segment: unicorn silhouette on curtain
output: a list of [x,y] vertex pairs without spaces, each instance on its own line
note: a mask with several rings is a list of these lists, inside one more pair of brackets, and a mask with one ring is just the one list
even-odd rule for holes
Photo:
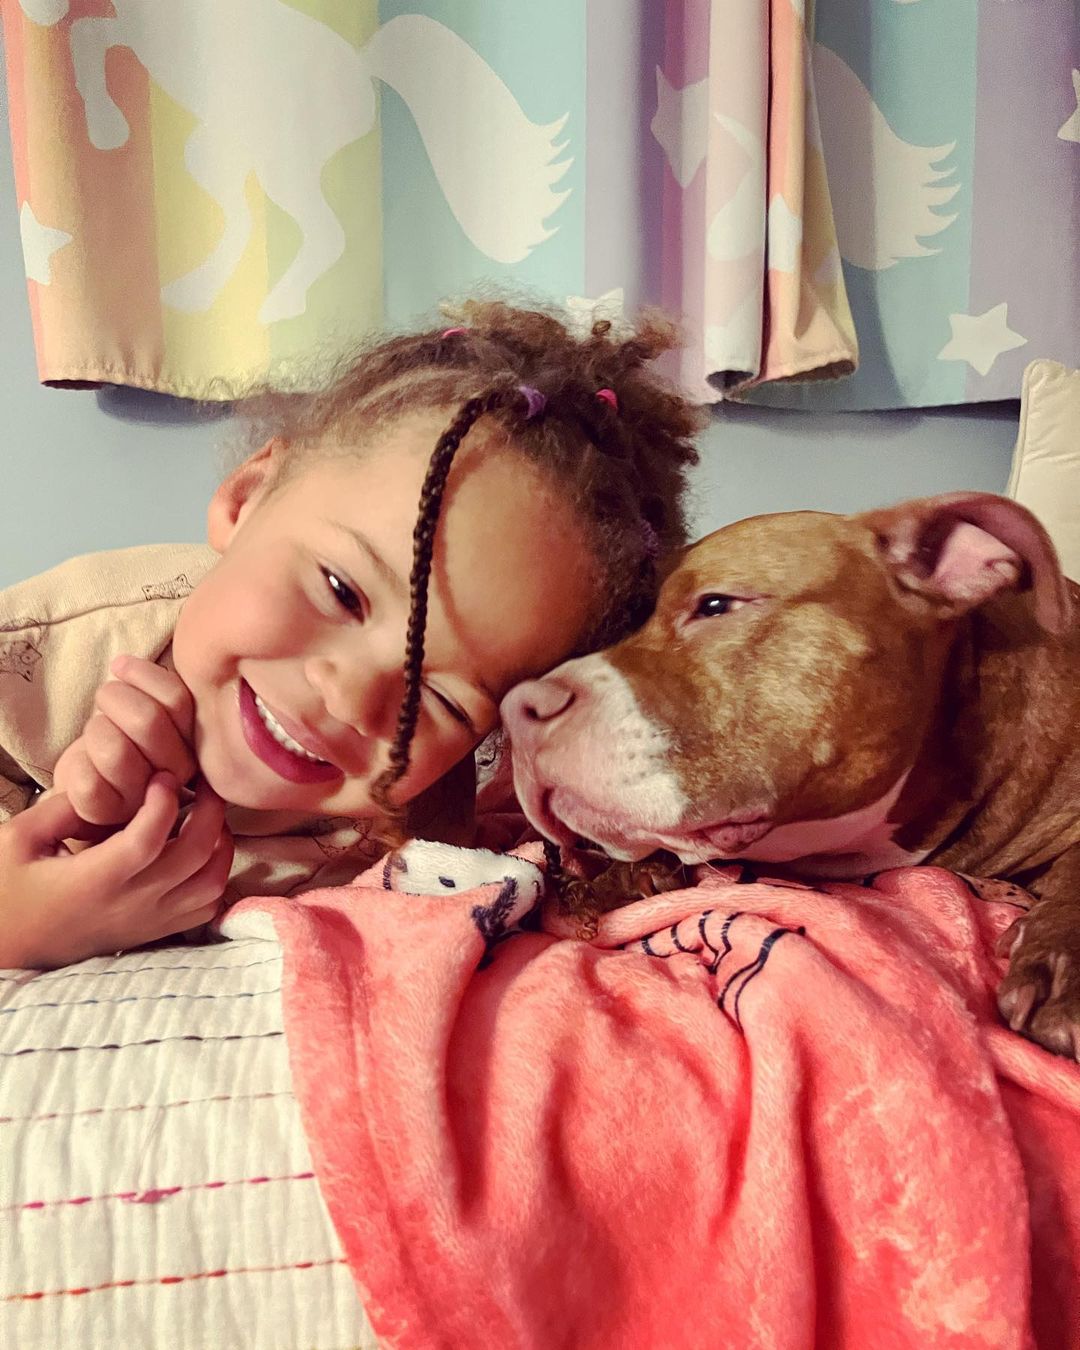
[[[295,220],[303,239],[294,259],[266,297],[258,317],[266,324],[304,313],[309,289],[341,256],[347,240],[324,194],[320,177],[331,156],[376,128],[380,81],[400,95],[416,123],[437,181],[462,231],[479,251],[500,264],[518,263],[555,231],[547,222],[569,193],[555,188],[572,163],[559,139],[567,117],[543,125],[532,122],[494,70],[457,33],[424,15],[404,15],[389,20],[359,49],[326,25],[277,0],[190,0],[165,4],[157,0],[113,0],[114,17],[80,17],[71,22],[70,41],[76,84],[84,106],[89,141],[101,151],[125,145],[131,129],[106,87],[106,55],[112,47],[128,47],[163,91],[198,119],[184,150],[190,176],[219,204],[225,220],[219,242],[199,265],[162,289],[165,304],[189,313],[207,311],[240,262],[253,230],[244,184],[253,173],[268,198]],[[25,13],[38,24],[53,25],[68,15],[68,0],[20,0]]]

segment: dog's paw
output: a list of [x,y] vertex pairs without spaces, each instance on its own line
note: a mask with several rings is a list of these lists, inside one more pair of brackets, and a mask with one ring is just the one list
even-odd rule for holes
[[1037,905],[1007,929],[999,942],[999,953],[1010,957],[1009,969],[998,993],[998,1007],[1010,1027],[1052,1052],[1080,1061],[1080,937],[1074,912],[1049,905]]

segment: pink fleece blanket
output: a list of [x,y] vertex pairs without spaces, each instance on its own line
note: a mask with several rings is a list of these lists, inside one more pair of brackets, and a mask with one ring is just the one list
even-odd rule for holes
[[375,1328],[390,1346],[461,1350],[607,1350],[697,1347],[856,1350],[1080,1346],[1080,1069],[1027,1043],[998,1024],[992,993],[1002,970],[992,945],[1023,899],[931,868],[884,873],[873,887],[740,883],[736,868],[607,916],[593,944],[558,935],[558,922],[507,935],[534,902],[525,874],[466,893],[434,860],[428,896],[388,892],[394,869],[374,870],[353,887],[239,906],[229,926],[272,923],[286,949],[286,1017],[295,1081],[321,1185]]

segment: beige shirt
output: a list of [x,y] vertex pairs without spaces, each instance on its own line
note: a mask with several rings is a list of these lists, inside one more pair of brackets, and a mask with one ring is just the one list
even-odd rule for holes
[[[111,659],[124,652],[159,662],[167,660],[175,624],[184,601],[218,556],[205,545],[164,545],[132,548],[75,558],[41,575],[0,592],[0,823],[26,808],[39,789],[51,787],[56,760],[81,733],[93,709],[94,693],[108,677]],[[373,821],[298,817],[230,808],[227,819],[235,837],[236,853],[226,899],[268,894],[286,895],[317,886],[341,884],[354,877],[386,850],[372,836]]]

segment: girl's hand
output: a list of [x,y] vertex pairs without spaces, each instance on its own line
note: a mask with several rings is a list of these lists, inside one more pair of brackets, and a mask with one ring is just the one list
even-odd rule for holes
[[169,838],[180,812],[177,781],[164,773],[152,776],[140,807],[125,828],[77,853],[69,852],[62,841],[86,836],[85,825],[63,793],[47,796],[0,827],[0,968],[40,968],[61,965],[134,947],[208,923],[216,916],[232,862],[233,840],[224,822],[225,803],[203,782],[198,783],[192,808],[174,838]]
[[86,823],[99,826],[118,826],[133,820],[144,801],[147,786],[154,772],[167,771],[181,784],[187,783],[198,770],[192,747],[195,708],[189,691],[176,674],[142,658],[125,655],[116,657],[110,668],[116,678],[101,685],[95,696],[95,710],[80,737],[59,757],[54,774],[54,790],[66,795],[75,814]]

